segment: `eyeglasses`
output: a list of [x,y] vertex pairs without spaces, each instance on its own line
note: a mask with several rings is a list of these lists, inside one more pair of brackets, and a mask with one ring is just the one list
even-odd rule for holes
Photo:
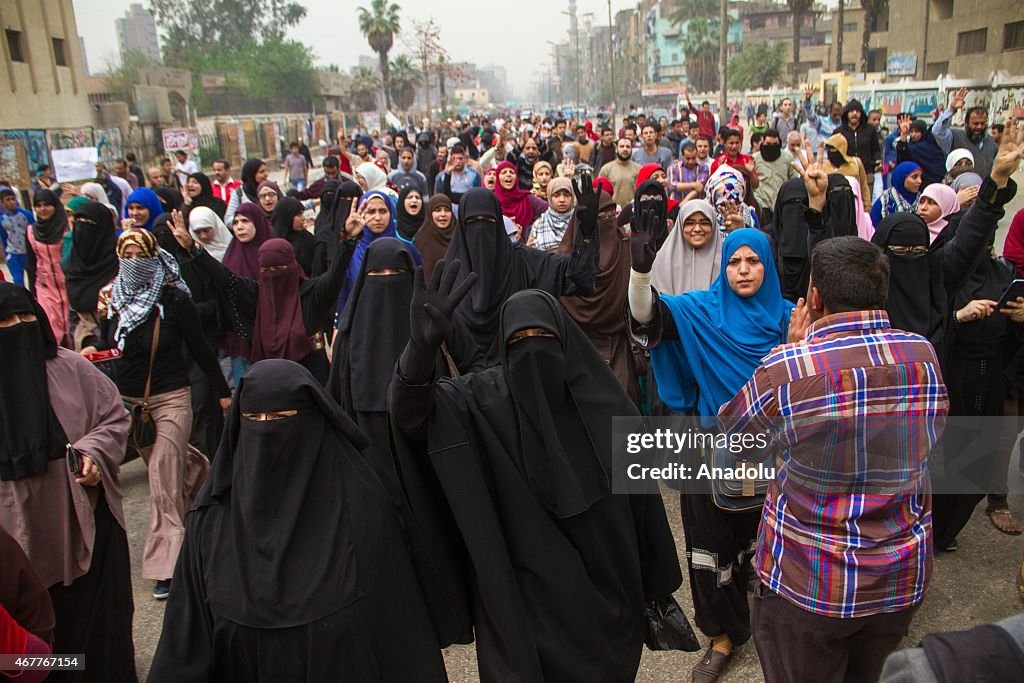
[[712,221],[705,219],[701,220],[686,220],[683,224],[685,228],[691,228],[695,227],[710,228],[712,227]]
[[920,256],[928,253],[929,247],[923,245],[913,246],[891,245],[887,247],[888,251],[896,255],[905,255]]

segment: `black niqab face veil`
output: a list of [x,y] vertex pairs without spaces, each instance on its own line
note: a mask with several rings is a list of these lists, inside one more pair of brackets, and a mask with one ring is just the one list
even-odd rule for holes
[[0,358],[4,359],[3,380],[0,384],[0,480],[7,481],[17,480],[46,473],[50,460],[64,457],[67,438],[50,404],[45,360],[57,356],[57,345],[49,322],[43,309],[24,288],[10,283],[0,283],[0,321],[16,315],[34,315],[37,320],[0,328]]
[[[610,427],[610,417],[620,413],[615,402],[619,392],[602,392],[593,382],[600,382],[609,369],[554,297],[540,290],[524,290],[513,295],[502,308],[500,321],[501,359],[504,377],[514,403],[520,441],[519,464],[531,488],[548,511],[561,519],[583,513],[610,493],[611,441],[602,438]],[[551,336],[529,336],[509,343],[514,334],[523,330],[542,330]],[[606,405],[587,405],[594,402]]]
[[[347,412],[386,412],[388,387],[397,361],[410,337],[408,310],[412,296],[415,263],[405,243],[393,237],[380,237],[368,247],[357,279],[342,315],[339,327],[328,391]],[[372,274],[384,270],[400,271],[392,274]]]
[[653,211],[659,220],[657,221],[658,231],[656,235],[656,247],[659,251],[668,236],[669,230],[667,221],[668,207],[668,200],[665,188],[659,181],[647,180],[640,184],[634,196],[632,220],[637,221],[642,216],[644,211]]
[[945,296],[941,273],[941,255],[934,252],[917,255],[893,253],[888,247],[928,247],[930,239],[927,226],[920,217],[913,213],[897,212],[889,215],[881,222],[872,238],[872,242],[882,248],[890,262],[890,281],[886,307],[892,327],[923,335],[935,343],[944,322],[945,312]]
[[513,246],[507,236],[499,202],[494,192],[481,188],[475,188],[463,195],[459,203],[459,215],[457,229],[448,250],[446,260],[460,259],[462,263],[459,279],[463,279],[470,272],[476,273],[480,279],[460,305],[464,310],[468,305],[474,313],[483,314],[496,309],[506,299],[511,270]]
[[[216,541],[209,556],[207,578],[211,607],[229,621],[255,628],[282,628],[306,624],[333,613],[360,597],[352,537],[353,514],[341,493],[345,460],[357,458],[369,442],[361,430],[344,414],[308,370],[293,361],[274,359],[257,362],[239,382],[214,466],[197,500],[196,509],[209,508]],[[254,414],[296,411],[295,415],[260,421],[251,419]]]

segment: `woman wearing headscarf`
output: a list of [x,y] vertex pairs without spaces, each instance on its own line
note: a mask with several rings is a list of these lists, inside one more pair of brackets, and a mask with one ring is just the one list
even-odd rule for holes
[[550,251],[559,247],[569,227],[573,212],[575,200],[571,181],[567,178],[555,178],[548,185],[548,208],[534,223],[531,233],[530,246],[543,251]]
[[[191,238],[183,224],[176,221],[174,233],[180,245],[214,283],[224,311],[228,312],[226,322],[240,348],[247,351],[246,357],[254,363],[269,358],[281,358],[297,362],[306,367],[323,385],[328,381],[329,367],[322,325],[333,310],[359,235],[363,226],[355,219],[338,238],[335,256],[328,272],[308,279],[295,259],[294,250],[288,241],[278,238],[268,239],[257,248],[255,277],[233,272],[226,257],[224,264],[219,263]],[[236,384],[245,372],[236,373]],[[243,206],[241,210],[260,211]]]
[[[335,251],[335,244],[339,234],[344,232],[344,224],[349,214],[352,203],[357,201],[362,194],[358,184],[349,179],[336,185],[332,197],[327,181],[321,192],[321,201],[314,227],[314,251],[311,276],[315,277],[327,271]],[[328,194],[325,200],[324,193]]]
[[660,294],[677,295],[692,291],[708,289],[718,277],[721,266],[721,247],[725,238],[715,224],[716,213],[711,204],[703,200],[692,200],[681,205],[674,227],[659,250],[651,272],[652,284]]
[[[459,261],[439,263],[428,289],[420,279],[410,307],[411,338],[395,370],[388,399],[410,525],[422,534],[425,542],[411,546],[443,646],[475,636],[480,680],[561,681],[631,681],[637,674],[643,640],[645,603],[670,595],[681,582],[677,557],[660,495],[611,495],[611,416],[638,416],[637,410],[598,353],[552,295],[538,290],[517,291],[502,305],[496,324],[500,365],[453,379],[435,379],[436,351],[448,332],[460,299],[471,291],[477,276],[454,277]],[[478,189],[465,194],[463,202],[472,201]]]
[[501,214],[512,220],[522,230],[518,240],[525,244],[528,240],[531,228],[536,219],[548,209],[548,203],[528,190],[519,188],[519,175],[514,163],[507,161],[503,161],[497,165],[497,183],[494,192],[500,203]]
[[875,229],[872,223],[869,211],[864,209],[865,204],[862,200],[861,187],[858,179],[850,176],[844,176],[854,195],[856,203],[853,210],[856,221],[857,231],[857,235],[863,239],[870,241],[874,233]]
[[175,188],[159,186],[152,189],[160,201],[162,213],[168,213],[178,210],[183,210],[185,207],[185,201],[183,193]]
[[[838,173],[855,179],[858,186],[858,196],[870,198],[871,194],[867,181],[867,175],[862,162],[859,158],[848,154],[847,140],[844,135],[837,133],[828,138],[825,142],[825,149],[826,159],[822,164],[824,172],[828,174]],[[871,204],[862,203],[863,211],[871,211]]]
[[122,219],[121,213],[118,208],[112,205],[103,186],[95,182],[89,182],[83,184],[80,189],[81,196],[89,200],[101,203],[112,213],[116,229],[120,231]]
[[534,164],[532,174],[533,186],[531,192],[536,196],[546,201],[548,198],[548,185],[552,178],[553,174],[552,166],[549,162],[541,160]]
[[85,347],[97,344],[100,336],[100,322],[106,312],[105,303],[100,303],[100,291],[110,284],[118,272],[117,243],[113,217],[104,205],[94,201],[85,201],[74,214],[71,249],[67,259],[62,261],[70,308],[78,319],[72,333],[74,351],[80,351]]
[[497,185],[497,170],[496,166],[492,166],[482,173],[482,187],[489,190],[494,191]]
[[205,206],[195,206],[188,213],[187,220],[190,233],[193,238],[203,243],[205,249],[218,261],[222,261],[233,239],[231,233],[217,214],[211,209]]
[[61,266],[63,240],[68,230],[68,216],[59,198],[50,190],[44,189],[34,194],[35,221],[27,230],[27,250],[26,267],[33,295],[46,312],[55,338],[61,346],[71,347],[69,331],[69,303],[64,273]]
[[716,219],[719,229],[726,233],[739,228],[759,228],[760,224],[754,209],[745,203],[746,189],[746,181],[742,173],[724,163],[708,179],[705,184],[705,193],[708,200],[716,209]]
[[430,279],[435,264],[445,256],[454,233],[455,220],[452,208],[452,201],[444,194],[433,194],[426,206],[424,222],[417,234],[416,246],[422,257],[425,276]]
[[[399,500],[398,481],[389,440],[387,412],[387,392],[395,364],[409,339],[409,306],[412,296],[416,265],[406,244],[394,238],[382,236],[369,246],[349,302],[344,310],[332,350],[331,377],[326,389],[371,439],[365,455],[389,492]],[[485,368],[465,330],[454,326],[438,358],[439,370],[446,375],[455,375]]]
[[[358,278],[363,258],[369,246],[377,239],[383,237],[397,237],[396,207],[394,197],[380,189],[363,194],[358,204],[350,209],[351,215],[346,218],[346,231],[353,232],[348,222],[359,223],[361,227],[361,237],[356,245],[339,294],[337,302],[335,321],[340,320],[347,301]],[[416,248],[411,244],[407,243],[410,252],[417,265],[422,265],[422,258]]]
[[226,202],[213,195],[211,181],[204,173],[198,172],[188,176],[185,189],[189,199],[190,212],[199,207],[205,207],[211,210],[223,221],[227,208]]
[[[216,388],[224,410],[231,396],[215,355],[204,334],[200,315],[181,276],[178,262],[159,246],[152,232],[135,230],[123,233],[117,243],[119,270],[111,291],[108,319],[103,322],[103,339],[94,350],[118,348],[122,355],[115,360],[117,387],[126,403],[140,405],[148,393],[149,410],[157,435],[154,445],[142,453],[148,467],[150,492],[150,525],[143,554],[142,577],[157,581],[153,596],[164,600],[170,592],[170,581],[184,532],[184,518],[209,466],[205,456],[189,446],[193,416],[187,366],[183,354],[186,350]],[[153,353],[155,335],[157,352]]]
[[951,185],[954,180],[961,174],[974,171],[974,157],[971,151],[963,148],[953,150],[947,155],[945,163],[946,174],[942,182],[947,185]]
[[[168,603],[161,636],[150,672],[150,681],[258,680],[359,681],[379,680],[441,682],[447,680],[437,636],[406,547],[406,534],[394,505],[361,453],[369,441],[306,369],[288,360],[268,360],[255,364],[240,384],[213,469],[189,518],[187,534],[175,576],[176,596]],[[402,643],[402,656],[388,656],[380,647],[398,636]]]
[[418,189],[408,184],[399,194],[397,204],[396,228],[399,239],[407,243],[412,244],[425,219],[425,212],[423,198]]
[[250,158],[245,161],[242,167],[241,176],[242,185],[232,192],[224,218],[225,224],[229,226],[233,225],[234,216],[239,207],[247,203],[258,203],[258,189],[260,184],[267,179],[268,173],[267,167],[263,160],[256,158]]
[[268,179],[259,184],[257,191],[258,202],[268,223],[270,223],[273,211],[277,204],[284,196],[277,183]]
[[510,242],[504,226],[501,207],[495,194],[481,188],[476,188],[464,194],[459,204],[458,223],[447,253],[447,260],[458,259],[465,265],[459,276],[464,279],[474,272],[481,280],[470,295],[463,299],[455,315],[459,322],[469,330],[489,367],[498,363],[501,340],[495,334],[502,304],[514,293],[523,289],[541,289],[555,296],[593,295],[599,248],[595,235],[599,200],[588,179],[584,178],[576,217],[580,223],[572,253],[568,256],[534,249]]
[[870,212],[872,223],[877,230],[882,220],[891,214],[900,212],[905,213],[913,213],[917,211],[919,192],[923,181],[921,168],[914,162],[902,162],[893,171],[890,185],[873,204]]
[[[651,287],[649,274],[655,261],[655,221],[642,218],[631,231],[632,266],[629,304],[633,341],[649,351],[660,398],[676,415],[692,415],[698,429],[713,432],[718,429],[717,412],[747,382],[765,354],[787,339],[792,304],[783,298],[768,238],[759,230],[741,229],[731,232],[722,243],[721,272],[709,289],[663,296]],[[681,495],[681,509],[687,554],[689,578],[698,627],[713,640],[707,653],[694,670],[694,679],[714,680],[730,661],[732,648],[750,639],[750,619],[746,593],[749,556],[760,520],[760,511],[726,513],[715,506],[705,481],[700,487]],[[683,453],[684,466],[699,467],[702,461],[700,452]]]
[[129,195],[126,204],[126,219],[122,225],[123,230],[136,229],[152,230],[153,221],[161,214],[165,212],[161,200],[154,191],[148,188],[143,187],[135,190]]
[[[628,233],[616,225],[615,204],[610,193],[601,193],[597,219],[598,261],[595,273],[595,286],[593,295],[560,297],[561,304],[587,337],[635,404],[639,405],[641,396],[637,380],[637,368],[624,318],[622,312],[625,306],[629,280],[629,250]],[[556,253],[570,255],[576,242],[577,220],[571,220]]]
[[[22,288],[6,282],[0,285],[0,357],[5,358],[4,379],[0,388],[0,526],[18,542],[52,600],[53,653],[83,653],[89,662],[88,679],[102,681],[136,681],[132,628],[133,605],[129,551],[125,527],[119,472],[131,420],[113,383],[77,353],[58,347],[44,309]],[[69,468],[66,455],[68,444],[82,455],[82,467],[77,477]],[[2,563],[7,568],[16,559],[3,552]],[[108,213],[106,208],[96,203],[97,210]]]
[[302,268],[304,274],[312,273],[313,249],[316,239],[305,227],[304,208],[300,201],[292,197],[285,197],[278,202],[272,213],[271,221],[274,237],[286,239],[292,246],[296,260]]
[[387,174],[382,171],[374,162],[364,162],[358,166],[355,170],[356,179],[365,194],[366,193],[376,190],[389,194],[392,198],[396,197],[395,193],[387,185]]
[[934,183],[941,183],[945,172],[945,161],[947,154],[935,139],[927,123],[922,120],[914,120],[909,125],[908,138],[898,137],[895,143],[897,154],[896,162],[910,161],[921,167],[923,187],[926,187]]
[[924,189],[919,197],[918,208],[918,213],[928,226],[930,237],[930,243],[934,245],[949,223],[949,217],[961,210],[955,190],[948,186],[938,183],[933,183]]

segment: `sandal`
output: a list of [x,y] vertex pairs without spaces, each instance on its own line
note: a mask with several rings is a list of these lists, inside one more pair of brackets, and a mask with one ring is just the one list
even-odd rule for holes
[[1017,536],[1022,534],[1022,530],[1019,524],[1014,518],[1010,510],[1006,508],[991,510],[986,511],[996,529],[1003,533],[1010,535]]

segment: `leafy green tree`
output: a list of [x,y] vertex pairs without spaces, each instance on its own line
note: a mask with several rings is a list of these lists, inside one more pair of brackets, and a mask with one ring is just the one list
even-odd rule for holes
[[730,81],[730,86],[739,89],[766,89],[782,79],[786,47],[784,42],[769,43],[765,42],[746,47],[728,61]]
[[415,102],[416,89],[422,81],[421,74],[408,56],[401,55],[391,62],[389,69],[391,85],[391,93],[397,107],[402,110],[409,110]]
[[378,55],[385,96],[385,105],[386,109],[391,109],[391,93],[388,54],[394,43],[395,36],[400,34],[399,5],[392,3],[388,4],[387,0],[372,0],[370,11],[362,7],[358,8],[359,14],[359,27],[371,47]]
[[720,38],[719,24],[702,18],[690,20],[687,24],[682,43],[686,61],[686,70],[688,82],[694,90],[704,92],[715,89],[718,84],[718,70]]
[[377,95],[381,88],[381,80],[372,70],[365,67],[359,67],[353,73],[350,87],[355,108],[360,111],[369,111],[377,108]]
[[868,67],[869,45],[870,35],[879,15],[888,8],[889,0],[862,0],[861,5],[864,10],[864,15],[860,61],[860,70],[866,73]]
[[127,102],[132,113],[137,113],[134,98],[134,88],[138,81],[138,70],[158,64],[140,52],[129,49],[118,65],[110,64],[103,76],[106,86],[117,101]]

